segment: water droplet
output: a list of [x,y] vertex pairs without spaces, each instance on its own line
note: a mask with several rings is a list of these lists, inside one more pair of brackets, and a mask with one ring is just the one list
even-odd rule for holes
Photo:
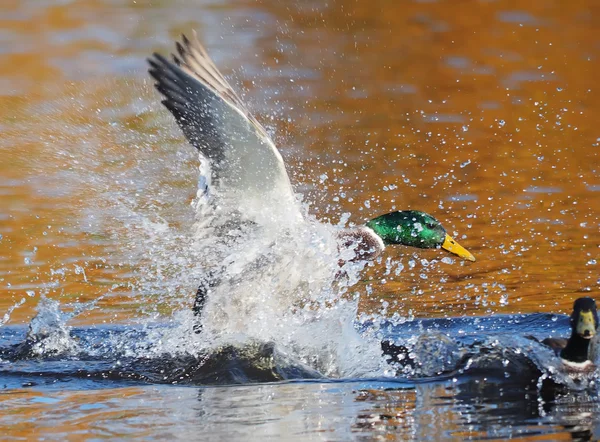
[[27,265],[31,265],[31,263],[32,263],[30,258],[29,257],[25,257],[24,259],[24,263]]
[[35,295],[35,291],[31,290],[27,290],[29,291],[26,291],[26,294],[30,297],[34,297]]

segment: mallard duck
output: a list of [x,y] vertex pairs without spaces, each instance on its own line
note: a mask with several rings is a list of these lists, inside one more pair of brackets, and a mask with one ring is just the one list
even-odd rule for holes
[[[156,52],[148,61],[150,65],[149,73],[156,80],[155,87],[164,97],[162,103],[172,113],[187,139],[208,161],[210,169],[209,181],[205,190],[219,200],[219,207],[229,206],[246,215],[252,211],[260,217],[269,216],[271,224],[284,225],[303,221],[282,157],[264,127],[254,118],[238,95],[225,79],[198,40],[195,31],[191,41],[183,34],[181,42],[176,42],[177,55],[172,55],[172,62]],[[410,210],[387,213],[371,220],[364,225],[343,230],[338,235],[338,248],[352,250],[354,255],[339,262],[373,259],[382,253],[386,245],[396,244],[421,248],[441,248],[466,260],[475,261],[475,257],[448,235],[440,222],[430,215],[419,211]],[[219,283],[217,279],[202,282],[196,294],[193,310],[198,319],[204,308],[208,291]],[[202,327],[198,320],[196,332]]]
[[[173,63],[156,52],[148,61],[150,65],[149,73],[156,80],[155,87],[164,97],[162,103],[172,113],[187,139],[209,162],[211,171],[210,186],[214,192],[226,197],[230,204],[246,204],[253,200],[266,211],[284,205],[296,220],[299,215],[292,188],[283,160],[275,145],[262,125],[254,118],[240,98],[225,79],[198,40],[195,32],[191,41],[183,34],[181,43],[176,43],[177,55],[173,55]],[[355,259],[371,259],[382,253],[386,245],[397,244],[421,248],[442,248],[451,253],[470,261],[475,261],[475,257],[448,235],[440,222],[430,215],[422,212],[410,210],[392,212],[378,217],[361,226],[341,231],[339,235],[339,247],[350,247],[355,251]]]
[[584,370],[589,369],[594,367],[594,361],[595,357],[590,344],[597,333],[598,325],[598,317],[595,300],[589,297],[578,298],[574,303],[573,310],[570,318],[571,330],[572,330],[570,338],[566,339],[562,338],[545,338],[542,343],[552,348],[568,368]]
[[[176,42],[177,55],[172,56],[172,62],[156,52],[148,61],[150,65],[149,73],[156,80],[155,87],[165,98],[161,101],[173,115],[189,142],[209,161],[210,173],[206,191],[219,198],[220,206],[230,206],[243,213],[254,211],[264,212],[281,224],[294,223],[302,220],[282,157],[265,129],[251,114],[241,99],[225,79],[198,40],[195,31],[191,41],[183,34],[181,42]],[[338,247],[353,250],[353,257],[345,260],[352,261],[373,259],[382,253],[386,245],[396,244],[422,248],[442,248],[469,261],[475,261],[475,257],[447,234],[441,223],[432,216],[420,211],[409,210],[388,213],[371,220],[364,225],[340,231],[338,235]],[[202,282],[198,289],[193,309],[197,318],[202,314],[209,288],[218,284],[218,279]]]

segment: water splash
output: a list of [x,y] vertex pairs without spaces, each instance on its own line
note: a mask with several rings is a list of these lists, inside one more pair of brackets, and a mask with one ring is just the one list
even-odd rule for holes
[[[202,332],[199,336],[193,333],[195,319],[186,305],[170,318],[179,325],[167,337],[153,336],[154,342],[162,342],[154,350],[159,354],[173,349],[193,353],[206,348],[217,348],[234,343],[240,345],[250,340],[272,342],[327,375],[338,376],[379,373],[381,362],[379,346],[361,336],[354,326],[359,296],[351,291],[358,281],[364,263],[351,263],[352,250],[339,251],[336,234],[340,227],[323,224],[308,214],[306,206],[296,206],[304,212],[302,221],[292,214],[265,209],[265,204],[228,205],[217,195],[207,196],[202,184],[207,180],[200,178],[201,187],[194,205],[197,220],[192,234],[183,241],[176,234],[177,253],[166,257],[172,271],[168,279],[210,285],[207,302],[201,316]],[[145,273],[154,275],[166,273],[156,269],[165,266],[165,260],[146,262],[153,270]],[[159,225],[161,239],[157,251],[168,242],[169,229]],[[151,224],[145,243],[146,248],[154,228]]]
[[[87,201],[86,220],[78,225],[89,233],[103,232],[114,244],[114,253],[108,258],[109,264],[130,269],[130,296],[140,307],[147,333],[139,343],[126,334],[112,336],[102,345],[86,348],[86,352],[105,354],[109,349],[119,356],[157,358],[165,354],[194,355],[235,345],[242,347],[254,342],[273,343],[277,351],[330,377],[396,376],[380,353],[381,324],[387,312],[385,304],[368,331],[356,327],[359,296],[371,288],[359,282],[364,263],[352,263],[347,260],[353,252],[337,250],[336,232],[347,224],[348,216],[337,226],[320,223],[298,199],[292,212],[301,214],[304,222],[298,222],[297,217],[267,200],[238,202],[229,206],[217,195],[209,195],[210,175],[203,164],[198,180],[199,190],[193,205],[185,205],[191,191],[185,189],[194,177],[191,149],[167,144],[157,146],[154,133],[172,122],[164,119],[142,101],[136,116],[144,128],[106,127],[106,134],[98,136],[98,141],[86,143],[87,164],[76,163],[81,145],[64,143],[50,147],[72,160],[68,178],[64,173],[59,178],[76,188],[85,181],[95,192]],[[441,339],[427,351],[423,352],[431,343],[419,332],[401,339],[419,363],[418,369],[409,374],[425,376],[445,372],[458,363],[453,357],[465,350]],[[77,352],[65,323],[72,317],[61,317],[60,307],[43,301],[38,316],[31,324],[45,324],[46,332],[33,332],[31,341],[45,343],[38,346],[41,352]],[[203,332],[195,335],[191,304],[196,287],[203,282],[218,281],[211,290],[202,319]],[[404,264],[386,260],[386,277],[397,276],[404,270]],[[420,263],[424,280],[433,264],[411,259],[406,264],[412,269]],[[126,153],[104,151],[107,139],[116,141],[126,149]],[[75,272],[86,280],[92,279],[84,266],[77,266]],[[161,181],[162,177],[176,177],[182,181],[180,186]],[[433,363],[428,351],[443,356],[441,365]],[[481,303],[488,303],[488,286],[482,285]],[[506,302],[506,289],[500,286],[501,302]],[[155,322],[168,323],[168,327],[151,327]],[[402,324],[408,318],[398,317],[396,323]]]
[[36,308],[37,314],[31,321],[24,341],[17,347],[16,352],[20,358],[27,358],[55,356],[69,354],[79,351],[79,347],[77,341],[71,337],[71,328],[66,324],[69,320],[83,311],[90,308],[90,304],[75,304],[71,305],[72,311],[66,311],[61,306],[60,302],[42,296]]

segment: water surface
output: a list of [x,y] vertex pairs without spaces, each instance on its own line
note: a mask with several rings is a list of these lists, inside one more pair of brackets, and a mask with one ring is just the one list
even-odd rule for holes
[[[434,251],[392,250],[366,270],[350,293],[359,295],[359,309],[340,312],[346,328],[297,327],[296,340],[317,341],[327,335],[324,354],[337,356],[325,363],[304,347],[290,356],[315,368],[328,379],[232,386],[166,385],[152,381],[72,377],[71,360],[81,353],[45,354],[22,370],[3,366],[2,431],[8,437],[110,437],[183,438],[214,433],[228,439],[254,437],[340,440],[381,437],[411,439],[536,437],[541,438],[596,437],[597,393],[592,389],[568,389],[544,398],[539,391],[497,380],[482,388],[480,375],[422,380],[382,373],[379,359],[370,363],[380,336],[353,334],[353,318],[394,318],[398,324],[414,318],[479,317],[493,314],[568,313],[575,297],[598,294],[600,192],[597,123],[600,113],[597,78],[600,37],[594,18],[600,11],[590,2],[533,1],[526,5],[509,1],[421,2],[314,2],[295,4],[265,1],[140,2],[106,1],[39,2],[15,0],[2,4],[0,18],[0,307],[6,334],[21,323],[21,338],[42,296],[59,301],[57,322],[47,321],[49,330],[63,330],[67,323],[92,335],[99,325],[132,331],[149,323],[174,327],[182,337],[196,284],[194,256],[186,251],[193,228],[198,162],[152,88],[144,60],[154,51],[168,53],[179,34],[196,29],[216,61],[278,143],[295,187],[316,219],[335,224],[341,220],[356,223],[395,209],[420,209],[436,215],[459,241],[477,256],[477,263],[463,263]],[[544,336],[569,333],[562,316],[562,326],[548,329],[542,320],[530,329],[516,323],[485,335]],[[397,339],[407,342],[423,334],[407,326],[396,331]],[[175,353],[181,342],[165,333],[162,347]],[[462,339],[459,326],[444,331],[452,342]],[[33,381],[31,374],[49,371],[48,382]],[[71,351],[68,341],[57,341],[58,348]],[[343,347],[352,336],[359,347]],[[118,361],[106,357],[107,368]]]

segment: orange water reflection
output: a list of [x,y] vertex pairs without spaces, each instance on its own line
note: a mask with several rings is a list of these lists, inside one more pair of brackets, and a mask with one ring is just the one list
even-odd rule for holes
[[[33,5],[28,2],[8,1],[0,17],[2,31],[0,117],[0,235],[0,312],[26,299],[11,315],[11,322],[28,321],[41,292],[66,301],[91,301],[103,296],[97,307],[76,319],[84,323],[124,320],[138,314],[140,300],[128,284],[137,269],[112,265],[111,256],[124,245],[94,224],[92,213],[110,213],[112,206],[98,203],[97,194],[118,189],[129,172],[139,167],[156,170],[139,186],[140,193],[171,190],[177,198],[156,200],[164,210],[184,212],[195,191],[195,159],[192,151],[179,155],[181,174],[160,173],[165,153],[178,151],[183,142],[148,82],[143,59],[154,50],[171,51],[171,41],[179,32],[197,28],[226,74],[233,72],[263,121],[274,131],[295,183],[320,218],[337,222],[344,211],[357,223],[394,208],[416,208],[435,214],[478,259],[477,263],[439,263],[425,267],[420,259],[440,259],[438,251],[415,253],[415,266],[411,269],[412,251],[404,250],[403,271],[385,270],[385,257],[366,274],[375,289],[362,308],[378,309],[383,301],[402,313],[451,315],[568,310],[575,296],[598,293],[600,190],[598,149],[600,100],[597,84],[600,31],[593,20],[600,8],[589,2],[506,1],[418,2],[336,2],[289,7],[280,2],[233,1],[196,6],[158,2],[155,6],[83,0],[64,4]],[[181,296],[194,290],[181,286]]]

